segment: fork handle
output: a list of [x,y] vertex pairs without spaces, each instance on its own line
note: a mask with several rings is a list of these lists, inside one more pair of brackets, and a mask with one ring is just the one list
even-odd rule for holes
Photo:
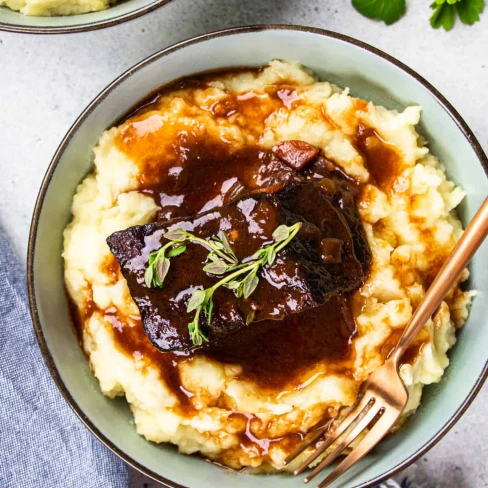
[[398,367],[403,354],[416,337],[424,325],[433,314],[467,265],[488,234],[488,196],[463,233],[452,252],[438,273],[405,329],[392,355],[392,359]]

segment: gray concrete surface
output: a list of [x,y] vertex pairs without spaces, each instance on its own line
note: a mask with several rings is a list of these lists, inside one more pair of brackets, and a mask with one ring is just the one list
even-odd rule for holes
[[[4,226],[20,258],[25,261],[29,223],[37,192],[47,166],[59,142],[76,117],[98,92],[123,71],[150,54],[173,43],[201,33],[238,25],[264,23],[280,23],[310,25],[340,32],[370,43],[396,57],[428,79],[452,102],[474,131],[486,152],[488,147],[488,10],[480,22],[471,28],[459,24],[451,33],[431,29],[428,23],[430,0],[408,0],[408,13],[400,22],[390,27],[364,18],[354,11],[349,1],[333,0],[174,0],[170,5],[136,20],[117,27],[95,32],[57,36],[40,36],[0,33],[0,224]],[[445,438],[421,460],[422,467],[440,487],[478,488],[488,486],[488,478],[486,434],[488,391],[485,387],[463,418]],[[134,487],[143,487],[144,481],[134,474]]]

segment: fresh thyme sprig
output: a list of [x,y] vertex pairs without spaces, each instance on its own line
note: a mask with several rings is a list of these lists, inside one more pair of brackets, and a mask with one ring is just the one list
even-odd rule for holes
[[[200,327],[200,316],[203,311],[207,324],[211,323],[212,314],[214,306],[213,295],[216,289],[223,286],[235,291],[237,297],[247,299],[255,290],[259,282],[257,274],[260,268],[267,264],[273,264],[279,251],[283,249],[296,235],[302,224],[298,222],[291,226],[281,225],[274,230],[272,237],[274,242],[260,249],[252,256],[250,261],[240,264],[230,245],[225,232],[221,232],[220,236],[214,236],[207,240],[202,239],[186,231],[181,227],[175,228],[163,235],[169,242],[149,255],[149,262],[144,277],[147,287],[162,287],[165,278],[170,268],[170,258],[177,256],[185,251],[188,243],[192,242],[199,243],[211,250],[207,257],[209,261],[202,269],[211,275],[226,275],[210,288],[195,290],[189,300],[187,307],[187,312],[195,312],[193,320],[188,325],[192,341],[195,345],[199,345],[208,340]],[[247,318],[245,323],[251,323],[255,315],[251,312]]]
[[[267,264],[273,264],[279,251],[283,249],[296,235],[302,224],[299,222],[291,226],[281,225],[272,233],[274,242],[260,249],[252,256],[252,260],[232,267],[224,267],[225,263],[220,264],[220,269],[216,269],[219,259],[205,266],[204,270],[213,274],[219,274],[230,273],[211,287],[203,290],[199,289],[194,291],[187,305],[187,312],[195,311],[194,319],[188,325],[193,343],[199,345],[208,340],[200,328],[200,316],[202,311],[207,321],[207,325],[211,323],[212,312],[214,307],[213,294],[220,286],[224,286],[235,291],[237,296],[247,298],[253,293],[259,282],[257,274],[260,268]],[[253,321],[253,314],[245,320],[247,324]],[[215,269],[209,269],[210,264],[215,264]]]
[[165,278],[170,268],[170,258],[175,257],[185,252],[188,242],[194,242],[199,243],[210,249],[209,259],[213,262],[225,263],[226,268],[237,265],[238,261],[223,231],[219,237],[215,236],[208,241],[200,238],[186,231],[182,227],[178,227],[167,232],[162,236],[169,240],[169,242],[156,251],[152,252],[149,256],[149,263],[144,275],[145,283],[147,287],[162,287]]

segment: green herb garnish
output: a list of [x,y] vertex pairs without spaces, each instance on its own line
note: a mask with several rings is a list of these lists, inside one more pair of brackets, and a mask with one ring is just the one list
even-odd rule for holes
[[[209,265],[204,266],[204,270],[213,274],[219,274],[230,273],[211,287],[204,290],[199,289],[194,291],[188,303],[187,312],[195,312],[193,321],[188,324],[193,343],[200,346],[204,340],[208,340],[199,327],[199,315],[203,312],[208,324],[210,324],[214,306],[212,298],[214,293],[220,286],[224,286],[236,292],[237,297],[247,299],[255,290],[259,282],[257,274],[260,268],[267,264],[271,265],[275,260],[278,252],[286,246],[296,235],[302,224],[297,223],[291,226],[281,225],[273,232],[273,243],[260,249],[252,256],[252,260],[232,267],[227,267],[224,271],[224,264],[218,269],[209,269]],[[251,323],[254,315],[250,313],[246,319],[247,324]],[[217,266],[218,260],[211,263]]]
[[[430,19],[430,23],[433,28],[438,28],[443,27],[446,31],[450,30],[454,25],[457,16],[463,24],[471,25],[478,21],[484,8],[485,0],[435,0],[430,6],[434,11]],[[406,13],[406,0],[352,0],[353,7],[360,13],[366,17],[373,19],[384,21],[387,25],[391,25],[400,19]]]
[[184,252],[188,243],[193,242],[199,243],[210,249],[209,259],[213,260],[217,259],[220,263],[225,263],[226,268],[237,265],[238,261],[228,242],[224,232],[222,232],[220,237],[214,237],[208,241],[197,237],[186,231],[182,227],[178,227],[167,232],[162,236],[170,241],[158,250],[153,252],[149,256],[149,264],[145,272],[144,277],[145,283],[147,287],[162,287],[165,278],[170,268],[170,258],[175,257]]
[[434,10],[430,20],[432,28],[438,28],[442,27],[447,31],[452,29],[455,23],[456,16],[459,18],[463,24],[471,25],[478,21],[484,8],[484,0],[437,0],[429,6]]
[[366,17],[384,21],[388,26],[401,18],[406,12],[406,0],[352,0],[353,7],[360,13]]
[[[291,226],[281,225],[274,230],[272,237],[274,242],[260,249],[252,256],[250,261],[240,264],[228,241],[226,234],[222,231],[220,236],[214,236],[207,240],[199,238],[179,227],[167,232],[164,236],[169,242],[149,255],[149,262],[144,277],[147,287],[162,287],[170,267],[170,258],[175,257],[184,252],[188,243],[192,242],[199,243],[209,249],[208,262],[203,269],[207,273],[221,276],[229,273],[214,285],[204,290],[198,289],[194,291],[187,305],[187,312],[195,312],[193,320],[188,325],[192,341],[195,345],[199,345],[208,340],[200,328],[200,316],[202,312],[210,325],[214,304],[212,298],[216,289],[223,286],[235,291],[237,297],[247,299],[255,290],[259,282],[257,274],[260,268],[267,264],[273,264],[279,251],[283,249],[296,235],[302,224],[298,222]],[[246,319],[246,325],[254,320],[254,312],[250,312]]]

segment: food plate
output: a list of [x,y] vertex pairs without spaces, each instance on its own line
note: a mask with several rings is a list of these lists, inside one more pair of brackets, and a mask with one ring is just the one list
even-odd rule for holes
[[55,16],[27,16],[6,7],[0,7],[0,30],[21,33],[43,34],[74,33],[99,29],[116,25],[143,15],[165,5],[172,0],[123,0],[105,10],[77,15]]
[[[467,196],[460,210],[464,223],[471,217],[487,193],[486,158],[470,130],[446,100],[424,80],[394,59],[360,42],[329,32],[308,28],[284,26],[257,26],[227,30],[202,36],[176,45],[152,56],[127,72],[106,89],[84,112],[71,129],[58,150],[44,180],[34,214],[28,257],[29,290],[33,317],[41,348],[56,381],[69,403],[93,432],[114,451],[138,469],[168,486],[204,487],[209,485],[225,487],[232,483],[239,487],[252,486],[257,480],[251,476],[218,469],[200,459],[180,455],[169,446],[150,444],[136,434],[129,410],[123,400],[112,401],[103,396],[87,365],[69,324],[69,313],[64,294],[62,252],[62,233],[70,218],[71,200],[78,184],[90,170],[93,163],[92,150],[102,132],[113,125],[139,100],[163,84],[192,73],[233,66],[260,66],[274,59],[296,60],[325,79],[351,89],[352,94],[392,109],[401,109],[417,103],[423,107],[421,130],[430,143],[431,151],[444,162],[450,178],[466,190]],[[356,469],[347,475],[343,482],[347,486],[362,487],[371,486],[404,467],[436,442],[460,416],[481,386],[486,376],[486,352],[479,345],[487,342],[487,331],[481,326],[487,305],[479,296],[474,302],[469,321],[460,333],[458,343],[451,353],[451,363],[442,382],[426,389],[421,407],[405,428],[384,443]],[[476,263],[486,259],[487,249],[485,245],[475,258],[470,286],[477,289],[481,298],[486,288],[486,277],[477,271]],[[302,481],[285,475],[259,478],[261,486],[299,486]]]

